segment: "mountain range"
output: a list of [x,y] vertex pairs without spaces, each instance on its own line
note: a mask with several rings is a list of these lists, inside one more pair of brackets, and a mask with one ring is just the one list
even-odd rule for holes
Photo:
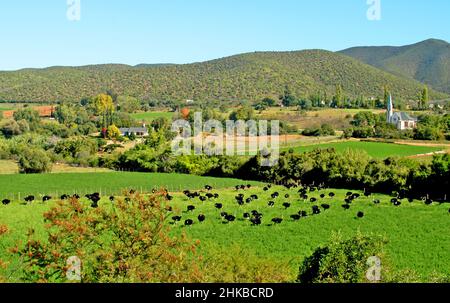
[[347,55],[373,66],[394,74],[417,80],[430,86],[439,91],[450,93],[450,44],[442,40],[431,39],[414,44],[398,47],[389,46],[375,47],[355,47],[341,51],[340,53]]
[[387,85],[396,98],[406,100],[415,100],[426,82],[431,86],[430,95],[431,99],[444,99],[449,97],[450,90],[448,86],[449,76],[449,44],[443,41],[429,40],[412,46],[374,48],[370,47],[354,48],[335,53],[323,50],[310,50],[287,52],[257,52],[238,55],[205,62],[181,65],[173,64],[144,64],[133,66],[115,64],[74,67],[53,67],[42,69],[25,69],[17,71],[0,72],[0,100],[7,101],[47,102],[62,101],[76,101],[108,91],[121,95],[127,95],[146,100],[167,100],[182,101],[188,99],[196,100],[243,101],[258,101],[265,97],[278,98],[287,87],[299,98],[320,94],[330,99],[334,93],[336,85],[341,85],[347,97],[383,97],[383,87]]

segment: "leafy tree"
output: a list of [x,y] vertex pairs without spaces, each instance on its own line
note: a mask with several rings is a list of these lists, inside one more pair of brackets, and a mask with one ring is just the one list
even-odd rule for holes
[[255,118],[255,114],[253,108],[248,106],[243,106],[245,107],[241,107],[235,111],[233,111],[230,115],[230,120],[235,121],[241,120],[245,121],[254,120]]
[[293,94],[288,86],[286,86],[285,89],[284,93],[280,98],[283,105],[283,106],[288,107],[294,106],[297,104],[297,100],[295,96]]
[[43,149],[28,147],[21,150],[18,162],[19,168],[21,173],[31,174],[42,173],[47,173],[51,171],[52,167],[52,163],[50,158],[47,153]]
[[140,109],[141,105],[140,101],[136,98],[128,96],[119,96],[117,99],[118,105],[121,111],[128,113],[134,113]]
[[30,124],[37,124],[40,122],[40,118],[39,113],[31,108],[23,108],[25,109],[20,109],[15,112],[13,116],[15,121],[25,120]]
[[299,108],[302,110],[311,110],[313,107],[313,103],[309,100],[308,100],[302,99],[304,100],[300,100],[299,104]]
[[261,102],[263,104],[269,107],[274,107],[276,105],[276,101],[274,99],[268,97],[264,98]]
[[[64,104],[60,104],[60,105],[56,107],[54,114],[54,118],[60,123],[65,125],[69,125],[76,122],[77,118],[79,117],[79,113],[77,112],[73,106],[68,105]],[[81,124],[85,121],[79,121],[77,122],[82,122],[78,124]]]
[[121,135],[119,128],[118,128],[114,125],[110,125],[107,130],[107,134],[109,139],[114,139],[114,140],[118,139]]
[[109,95],[103,94],[101,94],[97,96],[93,100],[95,108],[98,114],[102,116],[102,126],[106,128],[110,125],[111,121],[110,121],[112,114],[114,111],[114,105],[112,97]]
[[8,121],[3,121],[0,126],[0,129],[2,133],[6,138],[10,138],[14,136],[22,134],[22,130],[20,128],[19,124],[14,120],[6,120]]
[[341,108],[344,106],[343,102],[344,100],[343,89],[341,84],[337,85],[336,85],[335,91],[335,95],[333,97],[333,103],[334,107]]
[[420,108],[424,110],[428,108],[427,107],[429,102],[429,90],[427,86],[425,86],[422,91],[420,95],[419,102],[419,104]]

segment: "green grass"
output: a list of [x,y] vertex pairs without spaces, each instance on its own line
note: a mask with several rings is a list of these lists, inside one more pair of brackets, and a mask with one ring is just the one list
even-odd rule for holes
[[[30,194],[37,195],[55,195],[76,193],[83,194],[95,192],[101,192],[107,194],[112,194],[121,193],[125,189],[133,189],[148,192],[155,188],[165,187],[172,191],[181,191],[187,188],[200,189],[206,184],[220,188],[226,188],[234,186],[243,182],[235,179],[227,179],[177,174],[132,173],[124,172],[106,172],[104,173],[75,173],[53,174],[31,175],[0,175],[0,198],[5,197],[16,197],[20,194],[23,197]],[[258,184],[258,182],[248,182],[252,184]]]
[[[370,156],[379,159],[384,159],[392,156],[405,157],[441,151],[446,148],[434,147],[405,145],[385,143],[354,141],[349,141],[347,142],[342,142],[322,144],[303,146],[292,147],[295,153],[303,153],[311,151],[315,149],[323,149],[334,148],[338,152],[342,152],[348,149],[365,151]],[[287,148],[284,150],[288,150],[292,148]]]
[[[400,207],[394,207],[389,203],[390,197],[382,195],[374,196],[383,202],[379,205],[372,204],[372,198],[364,198],[352,204],[352,208],[346,212],[341,206],[346,190],[333,190],[336,194],[336,198],[326,198],[318,204],[327,203],[331,205],[331,209],[317,216],[309,216],[297,222],[290,221],[290,215],[302,210],[311,211],[312,203],[299,200],[295,198],[286,199],[282,198],[277,199],[275,208],[267,208],[267,201],[271,200],[268,195],[277,189],[283,198],[286,192],[293,197],[299,197],[295,190],[290,191],[277,187],[267,193],[258,188],[246,191],[244,195],[258,194],[260,199],[240,208],[234,201],[235,191],[227,189],[216,190],[220,195],[219,201],[224,204],[224,211],[236,216],[238,221],[224,225],[219,212],[214,206],[215,201],[204,202],[190,201],[178,192],[173,202],[174,214],[181,215],[183,220],[192,219],[196,222],[192,227],[187,228],[180,224],[172,226],[172,232],[175,236],[185,231],[190,238],[200,240],[200,252],[206,255],[219,247],[225,250],[238,246],[250,253],[266,260],[278,260],[290,265],[292,279],[294,279],[302,260],[313,252],[317,247],[327,244],[333,232],[341,232],[344,237],[354,236],[358,231],[386,236],[389,241],[386,247],[390,265],[396,270],[412,269],[419,275],[422,281],[426,281],[435,273],[442,275],[450,275],[450,239],[447,232],[449,224],[448,204],[426,206],[417,200],[411,203],[405,201]],[[17,279],[18,275],[14,270],[20,268],[19,259],[4,252],[4,248],[12,247],[19,241],[25,241],[27,228],[34,227],[38,237],[45,238],[42,213],[48,210],[54,202],[47,204],[36,202],[32,205],[23,205],[16,202],[8,206],[0,206],[0,223],[10,226],[10,231],[0,243],[0,257],[11,262],[11,280]],[[249,222],[242,219],[242,214],[255,209],[264,214],[262,226],[251,226]],[[284,217],[283,223],[276,226],[270,225],[273,217]],[[185,213],[186,207],[192,203],[198,208],[192,213]],[[199,213],[205,214],[207,219],[201,225],[196,219]],[[285,210],[281,205],[287,199],[293,204],[289,210]],[[357,219],[356,214],[359,210],[365,213],[364,219]],[[100,202],[101,208],[111,204],[106,198]],[[310,197],[319,197],[319,193],[311,193]],[[235,180],[227,180],[232,184],[240,184]],[[186,177],[183,185],[188,186]],[[162,175],[163,181],[168,176]],[[204,185],[205,181],[197,184]]]
[[[293,270],[297,270],[304,257],[308,256],[319,246],[328,243],[333,232],[340,231],[344,237],[355,235],[358,231],[386,236],[389,241],[387,249],[390,260],[396,270],[412,269],[425,279],[434,272],[450,275],[450,239],[445,231],[449,225],[448,205],[438,205],[426,206],[421,202],[410,203],[405,201],[401,207],[395,207],[390,204],[390,196],[378,195],[372,198],[364,198],[353,204],[351,209],[346,211],[341,207],[347,190],[332,190],[338,195],[333,199],[327,198],[319,203],[327,203],[331,205],[331,209],[318,216],[311,216],[298,222],[291,221],[290,216],[301,210],[311,211],[313,203],[301,201],[297,198],[284,199],[284,194],[288,193],[293,197],[299,197],[294,190],[289,191],[277,188],[283,198],[276,200],[276,207],[272,208],[267,207],[267,201],[271,200],[268,193],[264,193],[258,188],[247,193],[257,193],[261,200],[240,208],[234,201],[235,192],[221,192],[221,202],[226,202],[223,210],[238,217],[240,221],[229,224],[222,224],[219,211],[214,208],[213,203],[197,206],[196,213],[187,215],[182,212],[190,202],[181,196],[176,203],[184,220],[189,218],[195,220],[198,213],[204,213],[208,219],[204,224],[197,224],[190,228],[176,226],[175,231],[185,230],[191,237],[202,240],[203,250],[207,253],[209,247],[230,247],[237,245],[249,250],[263,258],[281,260],[292,263]],[[255,209],[264,214],[263,226],[252,227],[249,222],[242,219],[242,214]],[[271,219],[275,217],[285,218],[280,226],[271,226]],[[287,199],[294,207],[285,211],[282,205]],[[357,211],[363,211],[365,215],[364,219],[356,219]],[[382,203],[376,206],[373,202],[373,198],[381,199]],[[320,193],[316,193],[309,196],[319,198]]]
[[159,118],[164,117],[162,118],[172,119],[174,115],[174,113],[172,112],[144,112],[146,113],[141,113],[131,114],[131,116],[135,119],[139,121],[151,122],[156,119]]

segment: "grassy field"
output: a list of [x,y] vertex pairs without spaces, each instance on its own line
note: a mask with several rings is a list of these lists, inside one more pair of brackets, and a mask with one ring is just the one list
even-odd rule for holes
[[0,160],[0,175],[5,174],[13,174],[18,173],[18,168],[17,163],[13,162],[15,161],[7,160]]
[[[86,173],[107,172],[111,172],[111,170],[103,168],[78,167],[71,166],[66,164],[54,164],[52,168],[52,173]],[[18,174],[19,170],[18,166],[16,162],[11,160],[0,160],[0,175],[14,174]]]
[[354,141],[347,141],[345,142],[341,142],[312,145],[308,145],[285,148],[285,150],[293,149],[297,153],[302,153],[311,151],[315,149],[321,149],[334,148],[338,152],[342,152],[348,149],[365,151],[369,156],[380,159],[384,159],[391,156],[406,157],[436,152],[444,150],[445,148],[433,146],[419,146],[395,144],[374,142]]
[[376,113],[381,113],[384,111],[378,110],[346,109],[325,109],[314,111],[309,111],[304,113],[292,108],[271,108],[258,115],[258,118],[272,120],[280,120],[296,126],[300,129],[311,128],[316,128],[326,123],[332,125],[337,130],[341,130],[350,126],[350,122],[353,116],[359,112],[364,111],[368,111]]
[[139,121],[143,121],[148,123],[158,118],[165,117],[163,118],[172,119],[174,115],[174,113],[172,112],[147,112],[143,113],[136,113],[131,115],[133,118]]
[[[17,197],[19,194],[23,197],[30,194],[37,195],[56,195],[77,193],[82,194],[97,192],[112,194],[122,193],[123,189],[132,189],[148,192],[155,188],[165,187],[174,191],[181,191],[186,188],[201,189],[206,184],[220,188],[225,188],[235,186],[239,181],[235,179],[227,179],[192,176],[194,175],[171,174],[135,173],[121,172],[106,172],[104,173],[75,173],[32,175],[0,175],[0,199]],[[249,182],[252,184],[258,184],[258,182]]]
[[[433,274],[450,275],[450,239],[447,232],[449,216],[448,205],[435,204],[428,206],[417,200],[412,203],[405,201],[400,207],[393,207],[389,196],[377,195],[371,198],[363,198],[352,204],[351,209],[346,211],[341,207],[346,190],[332,190],[337,194],[335,198],[320,199],[319,193],[310,193],[310,197],[315,197],[319,199],[318,205],[328,203],[332,208],[319,215],[311,215],[312,202],[299,201],[297,191],[276,187],[269,192],[263,192],[259,186],[243,192],[247,197],[252,194],[257,194],[260,199],[240,207],[234,200],[237,191],[226,189],[216,190],[220,195],[219,200],[206,202],[190,201],[179,193],[175,194],[173,215],[182,215],[182,220],[193,219],[195,223],[192,227],[187,228],[180,224],[171,226],[173,235],[185,232],[191,239],[199,239],[201,243],[200,250],[205,255],[219,247],[226,250],[237,247],[268,262],[275,260],[288,264],[291,269],[290,275],[294,280],[299,266],[304,258],[309,255],[319,246],[327,244],[333,232],[339,232],[345,237],[355,235],[358,231],[385,236],[389,241],[386,248],[390,266],[396,270],[412,269],[418,274],[421,281],[427,281]],[[11,231],[0,244],[0,249],[11,247],[18,241],[25,241],[28,228],[33,227],[39,237],[44,237],[42,213],[49,209],[54,202],[47,204],[37,202],[32,205],[23,205],[16,202],[7,206],[0,206],[0,223],[9,225]],[[243,213],[256,210],[264,214],[262,226],[251,226],[250,222],[243,219]],[[0,253],[0,257],[11,262],[11,270],[7,273],[13,280],[17,278],[17,271],[20,267],[19,259]],[[219,201],[224,204],[223,210],[238,217],[235,222],[225,224],[214,204]],[[275,207],[269,208],[266,203],[272,199],[268,196],[275,190],[280,192],[282,198],[288,192],[292,198],[286,199],[277,198]],[[308,211],[309,216],[297,222],[291,221],[290,216],[300,210]],[[270,220],[275,217],[284,218],[282,224],[274,226]],[[205,223],[198,223],[197,216],[201,213],[207,217]],[[196,210],[191,213],[185,212],[187,205],[196,205]],[[286,211],[281,205],[286,201],[292,202],[292,207]],[[211,180],[199,178],[196,182],[200,187]],[[184,179],[183,187],[196,186],[188,181],[185,176],[180,176]],[[111,204],[106,198],[99,203],[102,208]],[[363,211],[366,216],[360,220],[356,217],[357,211]],[[230,185],[241,184],[236,180],[228,180]],[[170,179],[173,185],[179,185],[180,180]],[[375,198],[381,200],[381,204],[376,205],[372,202]],[[168,176],[163,175],[158,179],[167,180]],[[330,193],[330,189],[320,193]]]

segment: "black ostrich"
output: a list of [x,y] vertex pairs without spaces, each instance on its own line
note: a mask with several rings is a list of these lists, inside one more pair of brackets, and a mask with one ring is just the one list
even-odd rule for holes
[[202,214],[201,213],[198,217],[198,221],[201,223],[205,221],[206,220],[206,216]]
[[274,224],[281,224],[283,220],[282,218],[273,218],[272,221]]
[[365,216],[364,212],[360,211],[357,213],[357,217],[359,218],[363,218]]
[[286,210],[291,207],[291,204],[286,202],[287,203],[283,203],[283,206],[285,209]]
[[250,223],[251,222],[253,226],[258,226],[262,224],[262,221],[260,217],[254,217],[250,219]]
[[308,216],[307,211],[304,211],[302,210],[297,213],[302,217],[307,217]]
[[186,220],[185,221],[185,226],[192,226],[194,224],[193,220],[189,219],[188,219]]
[[187,211],[190,212],[194,211],[196,208],[196,207],[192,205],[188,205],[190,206],[187,206]]
[[5,205],[5,206],[10,204],[12,202],[8,199],[4,199],[3,201],[2,199],[2,204]]
[[301,218],[301,216],[297,214],[292,215],[290,216],[292,220],[297,221],[299,221]]
[[182,218],[181,216],[173,216],[172,219],[174,222],[180,222]]
[[26,203],[27,202],[30,203],[34,201],[35,199],[35,197],[31,195],[28,196],[24,198],[26,199],[24,199]]
[[322,204],[321,207],[325,210],[329,210],[330,209],[330,205],[328,204]]
[[236,217],[232,215],[227,215],[226,217],[225,215],[225,220],[229,222],[230,224],[230,222],[234,222],[236,219]]
[[312,207],[313,214],[315,215],[319,215],[321,212],[319,207],[315,205],[315,206]]

